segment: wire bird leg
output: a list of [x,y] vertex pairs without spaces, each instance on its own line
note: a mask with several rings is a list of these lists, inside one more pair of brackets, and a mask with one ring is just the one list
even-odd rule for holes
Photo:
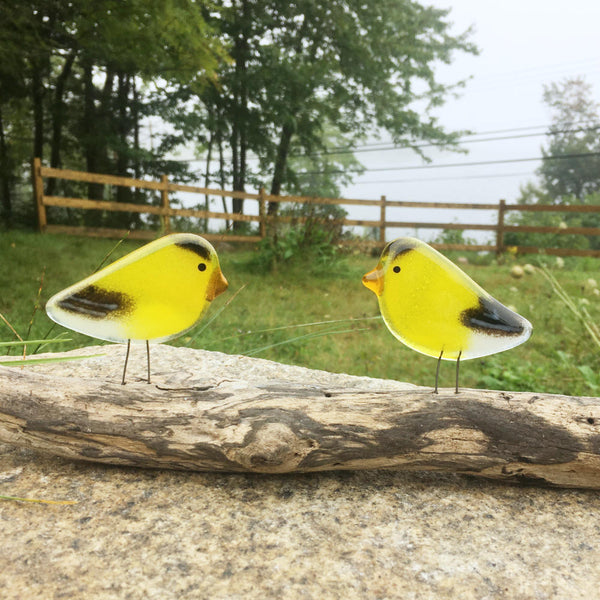
[[124,365],[122,379],[122,385],[125,385],[125,380],[126,372],[128,361],[130,350],[131,341],[129,338],[127,341],[127,347]]
[[[126,373],[130,351],[131,339],[127,339],[127,347],[124,365],[121,385],[125,385],[126,381]],[[150,350],[149,342],[150,341],[146,340],[147,360],[147,383],[150,384],[151,382],[151,373]]]
[[438,394],[438,382],[440,366],[443,354],[443,350],[442,350],[438,359],[437,363],[435,379],[435,385],[434,394]]
[[150,384],[151,382],[150,358],[150,351],[149,342],[150,341],[146,340],[147,360],[147,383]]
[[456,370],[455,389],[455,393],[458,394],[459,392],[459,372],[460,358],[462,354],[462,351],[460,351],[456,362]]
[[[460,358],[462,354],[462,351],[460,351],[456,360],[455,390],[455,393],[458,394],[459,392],[459,376]],[[434,394],[438,394],[438,383],[440,366],[443,355],[443,349],[440,353],[437,363],[436,369]]]

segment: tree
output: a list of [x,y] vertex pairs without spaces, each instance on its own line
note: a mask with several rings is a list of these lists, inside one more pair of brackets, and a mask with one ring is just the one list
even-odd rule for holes
[[[568,227],[598,227],[599,216],[592,213],[527,212],[510,212],[507,217],[507,223],[511,225],[522,225],[563,228]],[[536,233],[527,233],[507,232],[504,236],[504,242],[506,246],[529,246],[537,248],[575,248],[582,249],[595,248],[599,246],[597,238],[589,236],[585,237],[580,235]],[[542,187],[531,182],[521,188],[520,195],[515,203],[528,205],[535,204],[556,204],[555,199]],[[586,197],[583,203],[600,204],[600,194]]]
[[[218,123],[218,134],[229,146],[231,154],[230,174],[234,190],[242,190],[250,182],[267,187],[273,195],[298,184],[301,173],[289,170],[291,152],[309,155],[325,150],[325,128],[330,126],[346,137],[350,146],[374,131],[388,131],[395,143],[416,149],[419,141],[433,141],[447,147],[454,147],[458,135],[445,131],[431,114],[431,109],[442,104],[452,87],[440,84],[435,77],[434,66],[440,62],[450,62],[455,51],[476,53],[476,49],[469,39],[470,31],[454,37],[449,32],[448,11],[426,7],[413,0],[293,0],[287,3],[276,0],[234,0],[221,3],[221,10],[212,17],[211,24],[220,31],[233,59],[231,63],[224,63],[219,71],[217,87],[201,95],[196,109],[206,115],[205,125]],[[252,170],[247,159],[250,152],[259,157],[259,166]],[[277,203],[270,203],[269,212],[276,213]]]
[[[468,40],[468,32],[453,38],[448,32],[447,11],[426,7],[411,0],[334,1],[325,3],[311,0],[286,3],[283,7],[277,2],[267,3],[275,25],[271,31],[272,43],[260,45],[261,63],[275,71],[277,83],[266,89],[264,110],[271,108],[273,133],[276,141],[272,148],[273,174],[270,187],[272,194],[278,194],[287,181],[286,167],[292,139],[307,152],[320,148],[324,123],[329,123],[356,142],[374,130],[384,130],[391,134],[395,143],[415,148],[418,140],[435,141],[451,147],[457,138],[445,131],[430,114],[429,109],[442,103],[450,87],[437,82],[433,68],[436,61],[450,62],[454,50],[475,52],[475,48]],[[413,107],[416,99],[428,101],[421,114]],[[278,204],[272,204],[269,211],[274,213]]]
[[[12,211],[10,189],[24,168],[23,156],[10,160],[7,153],[14,144],[13,133],[16,129],[13,119],[15,103],[22,97],[33,136],[31,148],[26,158],[49,156],[51,166],[60,166],[65,162],[71,167],[114,174],[139,176],[154,169],[161,161],[140,144],[140,123],[146,117],[159,113],[162,103],[150,101],[148,86],[153,86],[165,100],[175,83],[183,81],[198,88],[214,77],[216,67],[225,54],[221,44],[206,22],[209,3],[202,0],[101,0],[91,3],[83,0],[32,0],[28,2],[0,2],[0,166],[2,203],[7,221]],[[99,197],[100,186],[89,186],[88,197]],[[129,191],[120,187],[117,199],[124,199]]]
[[[592,97],[592,89],[583,78],[570,78],[560,82],[544,86],[544,101],[551,111],[551,125],[548,132],[549,141],[547,147],[542,149],[544,160],[537,172],[540,178],[540,184],[529,183],[522,188],[517,204],[577,204],[600,205],[600,119],[598,112],[600,106]],[[507,245],[524,245],[542,248],[547,247],[593,249],[600,249],[600,241],[597,236],[585,236],[565,234],[507,233],[504,240]],[[508,222],[512,224],[557,227],[600,227],[600,215],[596,213],[572,213],[524,212],[508,216]]]
[[[237,191],[249,184],[267,187],[272,193],[309,187],[303,167],[315,172],[312,156],[327,149],[329,127],[353,145],[374,132],[388,131],[396,143],[415,148],[424,140],[453,148],[458,136],[441,128],[430,110],[444,101],[452,87],[438,83],[434,70],[437,63],[451,61],[454,52],[476,52],[467,32],[452,37],[446,11],[423,6],[415,0],[290,0],[97,0],[31,0],[0,3],[0,174],[3,212],[12,213],[10,191],[34,154],[52,165],[120,175],[184,174],[182,165],[164,159],[176,144],[194,139],[218,158],[218,173],[206,175],[222,185],[228,180]],[[176,131],[166,131],[158,145],[148,148],[140,137],[140,124],[149,117],[172,122]],[[16,155],[15,133],[22,130],[33,132],[28,156]],[[338,160],[337,169],[320,162],[334,188],[349,172]],[[91,184],[86,193],[90,198],[100,197],[102,189]],[[123,188],[116,199],[141,200]],[[306,156],[305,164],[289,162],[293,154]],[[243,211],[242,201],[235,200],[234,210]]]
[[544,101],[551,111],[551,126],[548,132],[549,141],[548,146],[542,149],[544,160],[538,171],[544,189],[555,203],[581,202],[586,195],[600,191],[600,118],[598,113],[600,106],[592,97],[592,88],[583,78],[579,77],[544,86]]

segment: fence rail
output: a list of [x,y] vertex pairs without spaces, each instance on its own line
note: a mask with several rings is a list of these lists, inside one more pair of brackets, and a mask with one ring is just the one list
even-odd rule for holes
[[[505,215],[509,211],[580,213],[600,213],[600,206],[584,205],[572,205],[568,206],[507,204],[503,199],[496,203],[462,203],[391,201],[384,196],[379,199],[357,199],[312,197],[288,195],[276,196],[267,194],[262,188],[258,194],[209,188],[173,183],[164,174],[159,182],[124,177],[45,167],[37,157],[33,161],[33,185],[40,231],[103,237],[122,237],[126,235],[135,239],[153,239],[157,231],[58,225],[48,223],[46,207],[54,207],[148,214],[160,217],[162,230],[168,233],[171,229],[170,217],[182,217],[259,223],[258,235],[202,234],[209,240],[224,240],[235,242],[257,242],[266,237],[268,224],[290,222],[305,222],[307,218],[266,214],[267,203],[297,203],[326,205],[371,206],[379,219],[339,219],[340,226],[364,226],[379,229],[378,239],[360,242],[382,247],[386,240],[386,230],[392,228],[492,231],[496,233],[495,244],[432,244],[439,249],[447,250],[503,252],[507,250],[504,239],[505,233],[542,233],[546,234],[600,236],[600,227],[564,227],[513,225],[505,225]],[[48,195],[44,194],[44,180],[51,178],[158,191],[161,195],[160,205],[153,205]],[[496,224],[449,223],[417,221],[387,221],[387,208],[449,209],[454,210],[496,210],[497,215]],[[258,215],[183,208],[173,208],[170,204],[170,193],[180,192],[258,201]],[[600,256],[600,250],[569,248],[543,248],[528,246],[510,246],[518,253],[541,253],[560,256]],[[357,242],[348,240],[341,243],[353,244]]]

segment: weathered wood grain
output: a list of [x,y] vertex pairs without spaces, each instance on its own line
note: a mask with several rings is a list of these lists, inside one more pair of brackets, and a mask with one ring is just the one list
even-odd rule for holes
[[128,384],[39,374],[26,369],[0,367],[0,441],[74,459],[140,467],[241,472],[281,473],[341,469],[368,469],[385,468],[455,472],[509,481],[523,481],[569,487],[600,488],[600,399],[543,394],[464,390],[457,395],[448,389],[435,396],[428,387],[392,393],[324,388],[294,383],[252,384],[228,380],[214,386],[166,389],[141,383]]

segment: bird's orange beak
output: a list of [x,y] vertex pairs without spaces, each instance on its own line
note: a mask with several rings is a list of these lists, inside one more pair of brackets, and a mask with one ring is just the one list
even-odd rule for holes
[[213,273],[209,281],[206,294],[206,300],[210,302],[215,298],[226,290],[228,286],[228,283],[222,272],[218,266]]
[[384,285],[384,275],[381,263],[379,263],[376,268],[364,275],[362,279],[362,283],[369,289],[375,293],[379,297],[383,293]]

